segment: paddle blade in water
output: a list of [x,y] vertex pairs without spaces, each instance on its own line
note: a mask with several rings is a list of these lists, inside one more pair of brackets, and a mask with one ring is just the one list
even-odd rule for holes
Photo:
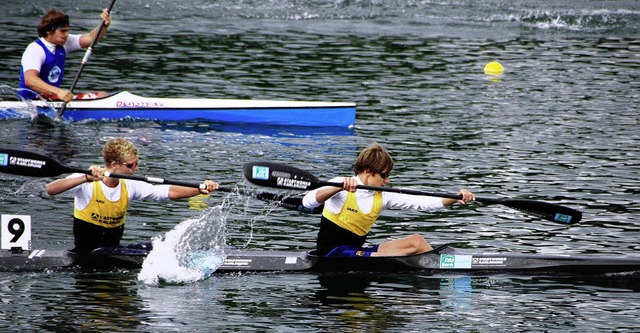
[[280,164],[269,162],[250,162],[243,165],[243,172],[246,179],[256,185],[277,188],[304,190],[311,190],[320,187],[318,179],[314,176],[306,171]]
[[26,151],[0,148],[0,172],[25,176],[38,177],[50,177],[57,176],[64,173],[75,172],[84,172],[84,170],[79,170],[64,166],[57,161],[44,155]]

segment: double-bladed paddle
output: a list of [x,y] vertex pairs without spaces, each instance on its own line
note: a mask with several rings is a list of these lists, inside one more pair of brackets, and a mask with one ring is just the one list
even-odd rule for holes
[[[246,179],[255,185],[277,188],[303,190],[311,190],[325,186],[343,187],[343,183],[321,181],[308,172],[294,167],[272,162],[250,162],[243,165],[243,172]],[[583,216],[581,212],[571,208],[559,205],[535,200],[502,198],[485,198],[476,196],[476,201],[491,204],[499,204],[551,221],[563,224],[574,224],[579,222]],[[461,195],[449,193],[433,193],[408,189],[374,186],[358,185],[359,189],[390,192],[455,199],[462,199]]]
[[[88,61],[93,51],[93,49],[101,33],[105,26],[105,22],[102,21],[95,36],[90,45],[87,49],[83,58],[80,66],[73,82],[70,88],[72,94],[79,79],[81,74],[84,67]],[[63,102],[57,114],[57,118],[61,118],[64,113],[66,109],[67,103]],[[110,13],[114,5],[116,0],[113,0],[107,10]]]
[[[81,173],[90,175],[91,171],[87,169],[83,169],[67,166],[52,158],[38,153],[20,150],[0,148],[0,172],[5,173],[25,176],[38,177],[52,177],[67,173]],[[309,209],[304,207],[300,198],[288,197],[282,194],[278,194],[237,189],[226,187],[219,187],[217,191],[230,192],[234,192],[268,202],[274,203],[281,207],[306,213],[317,213],[320,211]],[[142,181],[154,184],[164,184],[204,189],[207,186],[205,184],[172,180],[156,177],[108,173],[104,175],[109,177]]]

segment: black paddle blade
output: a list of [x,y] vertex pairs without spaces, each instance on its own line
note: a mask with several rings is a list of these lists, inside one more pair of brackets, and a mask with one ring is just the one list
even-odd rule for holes
[[78,172],[78,170],[64,166],[57,161],[44,155],[26,151],[0,148],[0,172],[18,175],[36,177],[50,177],[57,176],[64,173],[74,172]]
[[277,188],[304,190],[311,190],[320,187],[318,179],[314,176],[306,171],[285,165],[269,162],[249,162],[243,165],[244,176],[247,180],[256,185]]
[[568,225],[578,223],[582,218],[582,213],[574,209],[568,207],[541,201],[522,199],[501,199],[501,203],[506,206],[550,221]]

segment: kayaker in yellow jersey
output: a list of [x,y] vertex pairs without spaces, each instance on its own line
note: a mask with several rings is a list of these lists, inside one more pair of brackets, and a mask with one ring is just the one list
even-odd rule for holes
[[141,181],[120,179],[105,176],[105,172],[133,175],[138,168],[139,161],[137,149],[134,144],[124,139],[117,138],[108,141],[103,148],[104,167],[95,165],[91,166],[92,175],[80,174],[72,174],[66,178],[53,181],[46,186],[48,195],[54,195],[71,190],[74,196],[74,221],[73,230],[75,242],[75,247],[72,251],[80,253],[96,252],[103,253],[134,253],[136,249],[147,251],[151,249],[151,243],[146,243],[124,247],[119,245],[124,231],[127,209],[130,201],[146,199],[156,200],[177,199],[192,197],[202,193],[208,193],[216,190],[219,186],[216,182],[205,180],[206,189],[201,191],[195,188],[167,185],[154,185]]
[[375,246],[365,246],[366,237],[383,209],[414,209],[424,211],[433,211],[459,203],[465,203],[475,200],[474,194],[466,189],[459,190],[458,194],[462,195],[462,200],[412,195],[388,192],[377,192],[369,190],[356,190],[357,185],[384,186],[390,182],[390,173],[395,163],[387,150],[378,144],[371,144],[359,154],[354,167],[355,177],[336,177],[329,182],[342,182],[344,187],[327,186],[308,192],[303,199],[303,205],[308,208],[314,208],[324,204],[320,228],[317,239],[317,251],[318,255],[339,256],[387,256],[417,254],[433,249],[423,237],[417,233],[403,238],[387,241]]

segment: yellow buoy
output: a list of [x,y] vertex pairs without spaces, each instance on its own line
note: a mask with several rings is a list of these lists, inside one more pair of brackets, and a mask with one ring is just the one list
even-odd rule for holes
[[502,65],[498,62],[497,61],[493,61],[488,63],[487,63],[484,68],[484,73],[488,75],[500,76],[504,73],[504,69]]

